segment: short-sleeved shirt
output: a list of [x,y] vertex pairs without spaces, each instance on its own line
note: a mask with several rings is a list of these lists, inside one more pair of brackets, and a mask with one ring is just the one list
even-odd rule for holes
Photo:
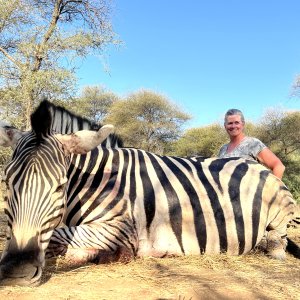
[[226,144],[222,146],[220,150],[218,155],[220,158],[237,157],[242,157],[244,158],[258,161],[257,155],[265,148],[267,148],[265,144],[260,141],[259,139],[251,137],[245,137],[236,148],[234,148],[232,152],[227,153],[228,145],[230,144]]

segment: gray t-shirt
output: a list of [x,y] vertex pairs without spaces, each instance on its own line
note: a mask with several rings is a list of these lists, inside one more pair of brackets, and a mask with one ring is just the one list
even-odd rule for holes
[[266,149],[266,145],[262,143],[259,139],[251,137],[245,137],[236,148],[234,148],[232,152],[227,153],[227,149],[229,144],[226,144],[222,146],[219,152],[218,157],[222,158],[235,157],[242,157],[248,159],[254,160],[258,160],[257,156],[265,147]]

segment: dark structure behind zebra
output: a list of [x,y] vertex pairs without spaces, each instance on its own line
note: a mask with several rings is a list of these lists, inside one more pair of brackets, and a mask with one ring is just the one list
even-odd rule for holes
[[1,128],[0,138],[3,145],[10,145],[15,148],[12,159],[6,167],[4,180],[7,186],[6,205],[5,212],[8,219],[8,235],[0,266],[1,284],[39,285],[46,257],[62,255],[77,264],[89,262],[102,263],[114,261],[127,261],[137,256],[149,256],[164,257],[169,255],[212,254],[223,252],[233,255],[246,254],[266,236],[268,254],[274,258],[285,259],[286,226],[294,216],[296,205],[290,193],[282,182],[261,165],[241,159],[187,158],[160,156],[137,149],[99,146],[113,130],[112,126],[103,126],[97,131],[83,130],[67,135],[53,131],[51,105],[44,101],[32,116],[32,131],[24,133],[12,128]]

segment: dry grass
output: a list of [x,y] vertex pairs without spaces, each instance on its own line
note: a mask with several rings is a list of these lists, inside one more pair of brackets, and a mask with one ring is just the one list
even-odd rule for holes
[[[300,300],[300,260],[288,255],[285,262],[270,259],[259,252],[254,252],[249,255],[234,257],[223,254],[212,256],[207,255],[158,259],[151,258],[137,259],[127,264],[89,265],[76,268],[68,266],[64,259],[50,260],[44,272],[43,283],[40,287],[33,288],[23,287],[10,287],[0,288],[0,299],[8,300],[13,299],[62,299],[66,300],[89,299],[135,299],[139,300],[158,299],[170,299],[183,300],[194,299],[295,299]],[[3,212],[0,212],[0,250],[3,249],[5,228]],[[300,229],[289,229],[289,236],[300,245]]]

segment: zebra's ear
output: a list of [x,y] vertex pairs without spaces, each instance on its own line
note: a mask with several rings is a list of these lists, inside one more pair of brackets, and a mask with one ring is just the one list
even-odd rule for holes
[[3,121],[0,121],[0,146],[7,147],[11,147],[14,149],[18,141],[25,133],[18,129],[14,127]]
[[67,135],[60,134],[56,134],[57,139],[62,143],[65,150],[67,154],[73,153],[76,154],[84,154],[90,151],[95,148],[103,142],[108,136],[110,134],[114,131],[114,125],[104,125],[97,131],[83,130]]

